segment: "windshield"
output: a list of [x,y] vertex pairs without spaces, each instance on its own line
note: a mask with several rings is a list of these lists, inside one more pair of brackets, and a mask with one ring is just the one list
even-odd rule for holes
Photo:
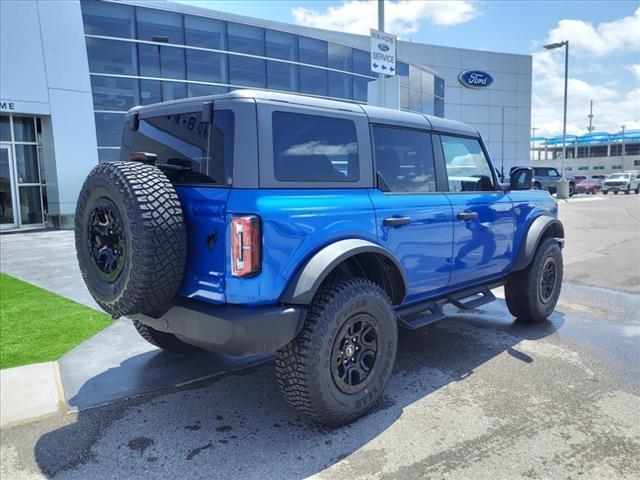
[[608,179],[626,179],[630,176],[628,174],[618,173],[616,174],[610,174],[608,177]]

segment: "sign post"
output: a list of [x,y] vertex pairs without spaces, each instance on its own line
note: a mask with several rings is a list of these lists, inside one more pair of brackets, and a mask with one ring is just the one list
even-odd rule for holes
[[389,76],[396,76],[396,49],[397,43],[395,35],[389,34],[382,31],[371,29],[370,34],[370,50],[371,72],[382,74]]

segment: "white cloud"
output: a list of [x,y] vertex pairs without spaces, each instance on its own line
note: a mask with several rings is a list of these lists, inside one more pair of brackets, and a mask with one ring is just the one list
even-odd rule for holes
[[625,68],[634,74],[638,81],[640,82],[640,64],[632,64],[630,65],[626,65]]
[[[464,23],[476,17],[480,13],[475,2],[463,0],[437,1],[433,0],[401,0],[385,2],[385,30],[400,36],[416,33],[419,29],[420,22],[425,21],[435,26],[446,27]],[[377,2],[366,0],[348,0],[337,6],[329,6],[326,10],[322,11],[300,7],[293,8],[292,13],[295,23],[307,26],[350,33],[369,35],[369,29],[377,27]]]
[[[589,102],[593,99],[593,126],[596,131],[617,132],[624,123],[628,129],[640,128],[640,64],[627,64],[619,57],[640,52],[640,7],[632,15],[594,25],[581,20],[563,19],[547,34],[546,43],[570,40],[567,132],[571,134],[585,134],[588,126]],[[548,136],[562,133],[564,88],[564,50],[540,50],[540,43],[535,43],[533,57],[532,108],[532,126],[540,129],[537,133]],[[635,77],[629,82],[630,76],[624,70],[631,72]]]
[[611,53],[634,52],[640,52],[640,6],[633,15],[596,25],[580,20],[564,19],[559,22],[557,27],[551,30],[547,38],[547,43],[569,40],[570,51],[580,54],[602,56]]
[[[591,83],[590,81],[570,76],[568,88],[568,106],[567,133],[580,135],[586,133],[588,124],[589,102],[594,100],[594,113],[593,125],[596,131],[619,131],[620,125],[625,124],[627,129],[640,129],[640,87],[624,92],[605,84]],[[547,51],[533,53],[532,126],[539,129],[536,134],[546,136],[556,135],[562,133],[564,88],[564,57]],[[640,74],[640,65],[628,66],[636,75]],[[589,77],[589,64],[585,63],[583,70],[588,80]],[[580,59],[573,59],[574,64]],[[570,75],[572,71],[570,63]]]

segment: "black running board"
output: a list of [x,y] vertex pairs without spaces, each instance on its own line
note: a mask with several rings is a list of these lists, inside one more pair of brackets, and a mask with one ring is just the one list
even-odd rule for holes
[[472,310],[491,302],[497,299],[490,290],[503,285],[503,281],[493,283],[457,292],[440,297],[401,308],[396,311],[400,321],[404,326],[410,329],[418,329],[444,318],[443,308],[446,304],[450,304],[462,310]]

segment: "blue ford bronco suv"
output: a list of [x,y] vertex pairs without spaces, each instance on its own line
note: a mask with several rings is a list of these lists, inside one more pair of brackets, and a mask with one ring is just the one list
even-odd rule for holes
[[290,94],[241,90],[226,94],[132,108],[126,115],[120,161],[97,165],[90,173],[79,196],[75,234],[78,260],[85,282],[98,304],[113,317],[129,316],[142,337],[166,351],[185,352],[201,349],[235,355],[275,352],[278,383],[288,403],[320,422],[338,426],[360,417],[379,399],[390,377],[396,355],[398,326],[415,330],[442,318],[445,303],[469,310],[495,299],[490,290],[504,285],[508,310],[523,321],[542,322],[553,312],[561,289],[563,226],[557,218],[557,205],[547,192],[532,190],[532,170],[524,167],[511,172],[509,184],[500,183],[480,134],[465,124],[431,116]]

